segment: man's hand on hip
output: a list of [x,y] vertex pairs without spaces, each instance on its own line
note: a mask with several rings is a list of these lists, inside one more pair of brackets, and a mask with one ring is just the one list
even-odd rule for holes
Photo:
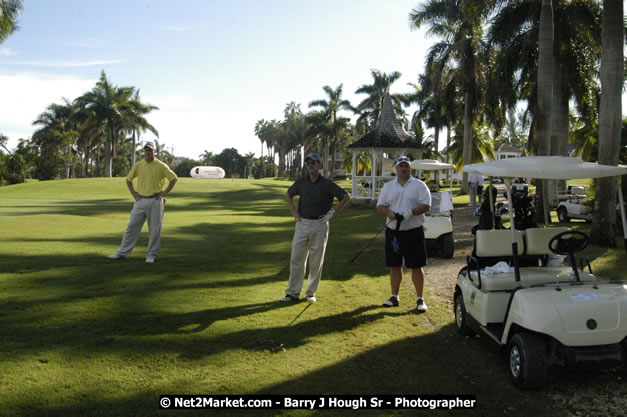
[[329,210],[325,215],[320,218],[321,223],[322,222],[326,222],[330,221],[333,217],[335,213],[334,210]]

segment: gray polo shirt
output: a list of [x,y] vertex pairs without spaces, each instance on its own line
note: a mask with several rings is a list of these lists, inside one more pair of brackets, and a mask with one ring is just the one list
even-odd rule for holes
[[313,219],[325,215],[331,208],[333,204],[334,196],[340,200],[344,199],[348,194],[345,190],[340,187],[332,180],[320,175],[316,182],[312,183],[308,174],[297,179],[288,189],[288,195],[292,198],[296,195],[300,195],[298,206],[298,212],[301,217]]

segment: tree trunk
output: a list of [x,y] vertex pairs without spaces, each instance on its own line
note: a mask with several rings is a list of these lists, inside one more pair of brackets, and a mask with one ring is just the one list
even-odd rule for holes
[[132,141],[131,160],[131,167],[135,165],[136,157],[136,135],[136,131],[137,130],[133,129]]
[[335,169],[336,157],[337,150],[336,147],[336,142],[334,142],[331,146],[331,153],[332,151],[331,161],[330,178],[333,178]]
[[[553,52],[553,10],[551,0],[543,0],[540,19],[539,34],[539,46],[537,91],[538,101],[536,132],[536,145],[535,147],[537,155],[550,155],[551,122],[550,117],[553,92]],[[540,222],[545,222],[544,202],[548,197],[548,191],[542,182],[539,180],[536,190],[536,213]]]
[[[464,127],[463,150],[463,166],[470,165],[472,162],[473,132],[472,103],[472,99],[471,92],[467,91],[464,95]],[[464,173],[462,180],[462,194],[466,194],[468,191],[468,174]]]
[[113,146],[113,126],[109,130],[109,137],[105,144],[105,175],[107,178],[111,178],[113,169],[113,159],[111,150]]
[[[618,165],[622,122],[621,120],[622,110],[621,96],[624,78],[623,44],[624,40],[623,15],[623,2],[619,0],[603,0],[601,82],[601,99],[599,113],[599,164]],[[595,206],[591,234],[592,242],[598,245],[616,247],[616,182],[611,178],[597,179]]]
[[[450,163],[450,150],[451,136],[451,127],[447,125],[447,142],[446,159],[446,163]],[[450,176],[451,170],[446,170],[447,181],[450,181]]]
[[265,174],[264,176],[263,156],[263,153],[264,141],[261,141],[261,150],[260,163],[258,173],[258,178],[264,178]]

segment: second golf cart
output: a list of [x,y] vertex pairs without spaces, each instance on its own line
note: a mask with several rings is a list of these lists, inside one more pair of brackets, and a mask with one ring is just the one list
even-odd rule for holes
[[[453,209],[452,198],[452,186],[449,186],[449,191],[439,191],[439,178],[435,187],[431,192],[432,200],[431,209],[425,214],[425,237],[428,248],[437,251],[441,257],[449,259],[454,256],[454,244],[452,218]],[[454,169],[454,165],[444,163],[434,160],[415,160],[411,162],[411,168],[420,172],[425,171],[445,171]]]

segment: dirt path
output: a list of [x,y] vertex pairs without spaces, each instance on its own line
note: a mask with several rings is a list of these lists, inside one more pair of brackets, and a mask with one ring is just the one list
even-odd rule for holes
[[458,274],[462,267],[466,265],[466,257],[472,252],[473,240],[473,236],[471,233],[471,228],[478,223],[478,218],[474,216],[474,208],[466,206],[460,208],[456,207],[454,211],[453,220],[453,231],[455,243],[455,253],[453,259],[444,259],[437,257],[430,257],[428,266],[425,269],[426,277],[425,287],[435,292],[437,297],[452,305],[452,296]]

